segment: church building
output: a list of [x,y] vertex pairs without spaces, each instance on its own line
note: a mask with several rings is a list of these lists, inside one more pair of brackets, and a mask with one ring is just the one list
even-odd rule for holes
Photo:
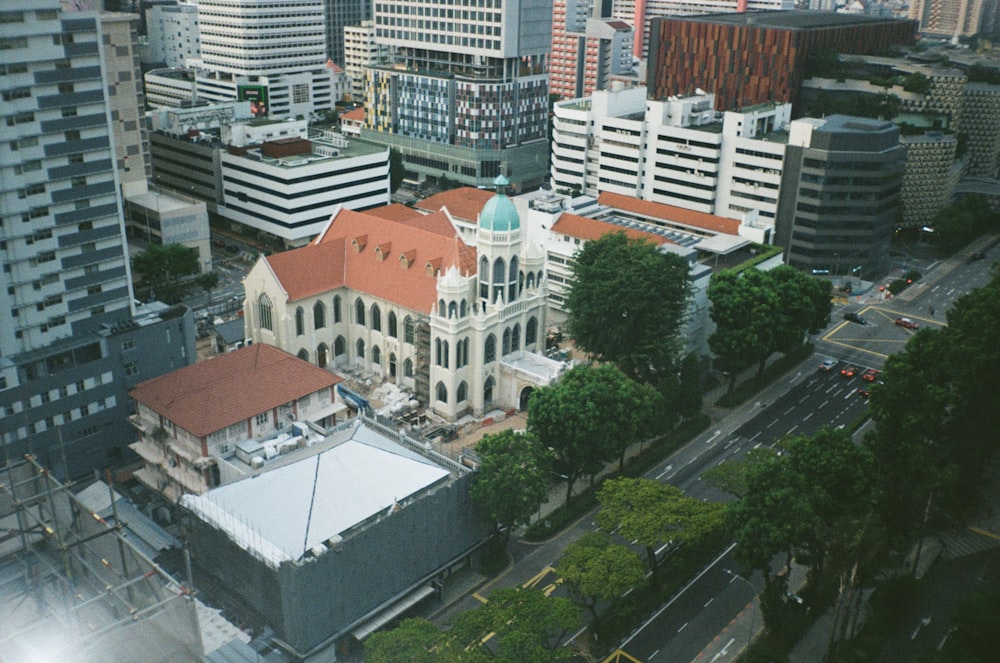
[[314,241],[303,247],[259,259],[244,281],[246,333],[256,343],[268,343],[329,370],[394,382],[435,413],[452,421],[466,415],[481,417],[494,410],[526,409],[531,389],[556,381],[566,365],[545,357],[546,294],[543,250],[524,238],[517,209],[504,191],[509,182],[501,175],[495,179],[497,191],[480,210],[474,244],[463,239],[447,207],[427,214],[398,205],[362,212],[339,209]]

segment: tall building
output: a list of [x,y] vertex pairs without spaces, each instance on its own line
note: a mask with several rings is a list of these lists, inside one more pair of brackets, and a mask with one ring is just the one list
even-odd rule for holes
[[374,4],[375,42],[395,49],[392,62],[371,69],[367,103],[368,118],[361,136],[399,149],[409,175],[419,178],[447,179],[474,186],[488,186],[499,174],[507,175],[515,188],[532,187],[543,182],[548,163],[548,56],[551,45],[552,0],[468,0],[411,1]]
[[188,59],[197,59],[200,53],[198,23],[198,7],[194,4],[181,3],[173,5],[155,5],[147,9],[144,18],[146,26],[146,39],[142,57],[142,62],[169,68],[186,67]]
[[613,17],[633,23],[637,33],[634,55],[639,58],[645,58],[647,54],[650,26],[653,19],[658,17],[688,15],[783,10],[794,10],[795,0],[613,0]]
[[[116,141],[125,134],[115,128],[109,96],[121,95],[137,101],[131,67],[113,69],[118,47],[114,31],[104,32],[101,15],[95,12],[63,13],[57,0],[38,0],[27,10],[19,0],[0,0],[0,42],[4,55],[0,73],[3,101],[0,133],[0,427],[5,453],[13,457],[30,451],[58,475],[74,478],[119,461],[133,437],[127,426],[127,388],[139,381],[194,361],[194,323],[189,309],[143,306],[136,316],[124,230],[118,163],[136,154],[120,155]],[[160,352],[141,352],[144,343],[156,345]],[[117,16],[107,20],[118,26]]]
[[365,98],[365,85],[368,68],[384,59],[388,58],[389,48],[384,44],[376,44],[374,36],[374,23],[368,19],[355,26],[347,26],[343,28],[344,54],[344,68],[351,81],[351,91],[352,101],[363,102]]
[[816,274],[854,274],[863,280],[883,275],[886,271],[889,245],[900,213],[900,198],[907,148],[899,142],[899,128],[890,122],[840,115],[831,115],[823,119],[807,118],[794,122],[791,126],[782,179],[775,243],[786,248],[786,263]]
[[613,77],[630,76],[633,72],[632,48],[634,35],[633,27],[624,21],[601,17],[601,3],[590,0],[554,0],[550,76],[550,92],[565,99],[583,97],[596,90],[606,89]]
[[919,20],[921,33],[929,36],[946,37],[956,39],[974,35],[980,31],[980,21],[983,16],[984,6],[983,0],[911,0],[909,7],[909,18]]
[[647,84],[651,98],[662,98],[674,94],[690,94],[699,86],[715,94],[718,109],[729,110],[768,101],[796,103],[799,86],[805,74],[806,61],[811,51],[826,48],[839,53],[866,54],[884,50],[894,45],[907,46],[915,42],[917,27],[916,21],[848,14],[794,10],[656,18],[651,25]]
[[346,62],[346,45],[345,28],[352,26],[357,26],[371,19],[372,4],[371,0],[324,0],[325,24],[327,56],[335,63],[344,66]]
[[198,0],[198,20],[201,44],[201,60],[196,62],[196,86],[198,99],[214,102],[248,100],[254,102],[257,114],[285,117],[332,110],[336,101],[332,89],[333,64],[327,56],[325,0],[287,0],[277,3],[267,0]]

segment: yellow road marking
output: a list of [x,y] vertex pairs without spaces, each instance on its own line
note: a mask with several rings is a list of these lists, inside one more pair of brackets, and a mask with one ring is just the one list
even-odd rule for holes
[[997,535],[983,529],[975,527],[969,527],[970,530],[974,532],[988,537],[996,540],[1000,541],[1000,535]]
[[601,663],[620,663],[624,662],[635,663],[642,663],[640,660],[620,649],[618,649]]

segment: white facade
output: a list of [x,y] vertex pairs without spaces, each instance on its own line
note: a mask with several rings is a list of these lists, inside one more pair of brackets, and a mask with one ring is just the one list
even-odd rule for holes
[[324,27],[324,9],[322,0],[287,0],[277,4],[268,0],[198,0],[198,17],[201,46],[201,60],[195,61],[198,98],[210,101],[223,101],[237,99],[254,99],[263,105],[259,113],[279,117],[310,114],[333,109],[334,101],[331,80],[335,70],[328,65]]
[[[313,152],[278,158],[266,157],[259,146],[251,149],[244,155],[220,152],[221,171],[223,186],[223,204],[218,213],[231,220],[280,238],[291,245],[302,244],[317,235],[337,208],[363,209],[389,204],[389,151],[381,147],[347,141],[342,135],[329,133],[311,137]],[[229,128],[240,143],[247,141],[246,131],[237,126]],[[279,123],[267,126],[280,127],[289,123]]]
[[390,50],[389,45],[376,43],[374,36],[374,23],[370,21],[363,21],[359,26],[346,26],[343,31],[344,35],[344,69],[350,79],[351,85],[350,93],[353,101],[363,102],[365,98],[365,83],[367,69],[372,65],[387,57]]
[[196,89],[193,71],[181,69],[161,69],[150,71],[144,74],[145,92],[148,106],[153,109],[168,108],[179,108],[186,104],[190,104],[196,97]]
[[734,112],[720,113],[714,110],[714,95],[703,93],[660,101],[646,100],[646,88],[596,92],[589,98],[556,103],[554,110],[551,180],[553,189],[590,195],[611,192],[729,218],[755,219],[763,227],[774,227],[791,104],[763,104]]
[[176,5],[154,5],[146,10],[147,41],[144,61],[163,65],[169,68],[187,66],[189,60],[198,59],[200,52],[198,22],[198,7],[194,4],[181,3]]

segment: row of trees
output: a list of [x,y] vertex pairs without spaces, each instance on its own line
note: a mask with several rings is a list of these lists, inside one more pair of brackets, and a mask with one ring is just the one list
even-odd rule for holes
[[218,284],[219,276],[214,272],[200,273],[198,250],[175,243],[165,245],[149,244],[145,250],[135,255],[132,260],[132,269],[142,285],[149,287],[155,294],[158,299],[168,303],[176,303],[187,291],[196,286],[208,292]]
[[933,527],[963,524],[979,504],[986,466],[1000,445],[1000,412],[996,407],[996,396],[1000,391],[1000,272],[995,272],[989,284],[959,299],[948,313],[947,327],[922,330],[911,339],[903,351],[889,357],[879,383],[871,387],[871,412],[876,426],[858,446],[846,431],[822,430],[811,438],[793,437],[781,441],[779,452],[758,448],[741,463],[728,463],[707,473],[705,478],[739,497],[728,508],[727,517],[737,542],[736,555],[745,571],[759,570],[765,578],[762,606],[769,627],[779,623],[787,594],[785,576],[772,573],[773,558],[783,556],[809,566],[809,585],[819,600],[833,600],[835,619],[830,644],[835,651],[851,635],[861,607],[861,588],[873,585],[881,572],[897,567],[904,553],[914,547],[911,571],[919,564],[922,539]]

